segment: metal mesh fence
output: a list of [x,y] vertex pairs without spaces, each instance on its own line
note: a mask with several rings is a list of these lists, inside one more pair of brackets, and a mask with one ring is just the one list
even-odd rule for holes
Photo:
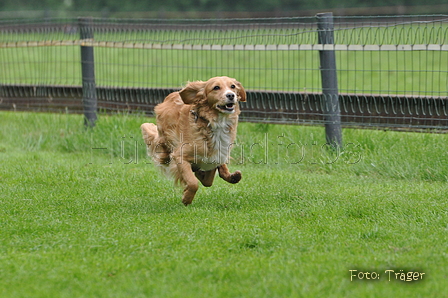
[[447,93],[448,83],[448,15],[425,16],[353,17],[334,17],[334,44],[321,45],[318,41],[316,17],[245,19],[169,20],[91,19],[88,27],[94,38],[80,38],[80,19],[66,19],[11,20],[0,22],[0,63],[2,67],[0,74],[0,110],[64,110],[76,112],[82,110],[82,95],[81,46],[93,47],[96,90],[99,108],[107,111],[120,110],[151,112],[153,107],[171,91],[180,89],[187,81],[204,80],[214,76],[226,75],[237,78],[249,92],[248,102],[242,106],[244,119],[250,121],[317,124],[324,124],[324,107],[319,50],[335,51],[342,124],[346,125],[422,129],[448,129]]

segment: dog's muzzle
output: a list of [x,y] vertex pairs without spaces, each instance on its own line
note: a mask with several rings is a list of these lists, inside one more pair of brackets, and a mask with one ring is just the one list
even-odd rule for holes
[[237,101],[236,98],[236,94],[233,92],[229,92],[227,93],[226,94],[226,103],[223,105],[217,105],[218,110],[219,110],[224,113],[233,113],[235,110],[235,106]]

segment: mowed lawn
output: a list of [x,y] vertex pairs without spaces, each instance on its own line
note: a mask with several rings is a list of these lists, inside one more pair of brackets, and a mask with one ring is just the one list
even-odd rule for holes
[[0,112],[0,297],[441,297],[448,292],[448,223],[447,219],[448,135],[441,134],[345,129],[343,133],[345,148],[339,152],[332,152],[325,145],[324,129],[320,127],[240,123],[230,168],[244,172],[240,184],[229,185],[218,178],[212,188],[201,187],[192,205],[186,207],[181,204],[181,190],[173,187],[171,181],[163,177],[146,156],[139,128],[142,122],[155,120],[131,115],[101,116],[94,130],[84,130],[81,115]]

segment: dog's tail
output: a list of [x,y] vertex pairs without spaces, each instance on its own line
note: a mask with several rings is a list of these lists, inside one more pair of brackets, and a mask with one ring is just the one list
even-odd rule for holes
[[142,132],[143,138],[147,146],[148,150],[154,147],[155,141],[158,137],[158,135],[157,126],[152,123],[145,123],[140,126]]
[[170,162],[170,152],[171,154],[170,147],[162,140],[165,138],[160,138],[158,131],[157,126],[152,123],[145,123],[141,125],[142,135],[144,140],[147,147],[147,151],[148,155],[152,157],[154,161],[157,165],[168,166]]
[[179,174],[176,163],[171,161],[172,145],[167,143],[163,135],[160,135],[157,126],[151,123],[145,123],[141,125],[142,135],[144,140],[147,147],[147,152],[150,157],[152,157],[155,164],[161,171],[166,177],[174,179],[176,185],[184,184],[182,178]]

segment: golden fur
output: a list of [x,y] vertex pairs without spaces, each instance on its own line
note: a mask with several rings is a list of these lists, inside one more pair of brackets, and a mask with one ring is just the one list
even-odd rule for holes
[[184,186],[182,201],[185,205],[190,205],[198,188],[198,179],[206,188],[212,185],[217,170],[221,178],[230,183],[238,183],[241,178],[241,171],[230,173],[227,166],[231,148],[235,139],[240,111],[238,101],[246,101],[246,93],[241,84],[233,78],[225,77],[214,77],[205,82],[199,81],[189,83],[180,91],[169,94],[162,103],[155,107],[157,126],[151,123],[145,123],[141,125],[143,137],[148,149],[148,154],[152,156],[155,162],[163,168],[167,174],[174,176],[175,180]]

